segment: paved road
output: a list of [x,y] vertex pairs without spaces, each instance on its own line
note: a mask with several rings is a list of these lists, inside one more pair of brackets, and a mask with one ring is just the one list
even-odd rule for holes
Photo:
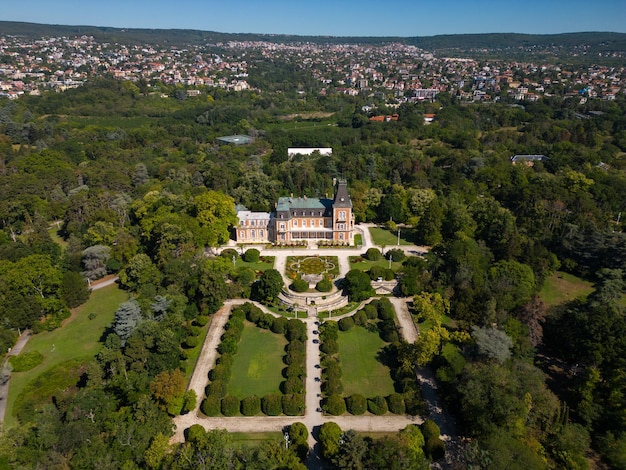
[[18,339],[7,355],[2,366],[2,370],[0,373],[0,423],[4,422],[8,397],[10,378],[10,371],[8,361],[10,356],[19,355],[30,337],[30,330],[25,330]]

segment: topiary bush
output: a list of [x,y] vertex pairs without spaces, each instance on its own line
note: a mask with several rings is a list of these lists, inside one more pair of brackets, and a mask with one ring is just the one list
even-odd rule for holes
[[274,316],[268,313],[262,313],[256,324],[257,324],[257,326],[263,329],[271,329],[273,323],[275,318]]
[[445,455],[445,443],[438,437],[432,437],[425,440],[424,452],[426,456],[435,461],[442,459]]
[[423,400],[420,394],[417,390],[413,389],[414,390],[409,390],[404,393],[403,394],[405,405],[406,413],[412,416],[418,416],[423,414],[425,410],[425,405]]
[[404,399],[402,395],[398,393],[393,393],[386,398],[389,411],[392,413],[400,415],[405,414],[406,410]]
[[329,377],[322,383],[322,390],[326,395],[341,394],[343,391],[343,386],[341,380],[338,378],[333,377]]
[[378,280],[379,277],[384,279],[385,268],[381,266],[373,266],[368,270],[368,274],[371,280]]
[[393,305],[389,299],[385,297],[382,298],[377,301],[377,306],[378,318],[381,320],[389,320],[395,318],[395,313]]
[[294,377],[299,378],[304,377],[305,373],[305,372],[303,364],[297,363],[296,364],[292,364],[285,368],[284,370],[284,374],[285,378],[289,378]]
[[376,306],[371,303],[364,306],[363,310],[369,320],[373,320],[378,318],[378,312]]
[[261,400],[257,395],[253,395],[245,398],[241,401],[241,413],[245,416],[253,416],[259,414],[261,409]]
[[261,409],[263,413],[269,416],[279,416],[282,412],[282,398],[280,394],[269,394],[264,396],[261,400]]
[[315,289],[320,292],[330,292],[332,289],[333,285],[331,281],[327,279],[321,279],[316,285]]
[[190,349],[195,347],[199,344],[200,340],[197,336],[187,336],[184,341],[183,346],[184,347]]
[[281,391],[285,394],[299,394],[304,392],[304,383],[301,377],[290,377],[281,383]]
[[320,350],[324,353],[329,355],[334,354],[338,352],[338,345],[337,341],[330,339],[329,340],[325,340],[320,346]]
[[367,400],[367,407],[369,412],[375,415],[384,415],[388,410],[387,402],[384,397],[380,396],[376,396]]
[[426,440],[433,437],[438,438],[440,437],[440,429],[438,425],[432,420],[426,419],[422,424],[420,428],[425,439]]
[[354,327],[355,323],[353,318],[351,317],[343,317],[345,318],[341,318],[338,322],[339,329],[342,331],[347,331]]
[[231,417],[236,415],[239,413],[240,405],[240,400],[234,396],[228,395],[223,398],[221,402],[221,411],[223,415]]
[[242,257],[245,262],[252,263],[256,263],[258,262],[260,258],[260,254],[259,250],[253,248],[246,250],[246,251]]
[[372,247],[367,250],[364,256],[367,260],[373,261],[377,261],[381,259],[382,255],[379,249],[377,248]]
[[290,416],[299,416],[304,414],[304,394],[288,394],[282,396],[283,414]]
[[231,368],[227,365],[221,364],[217,364],[209,373],[209,379],[212,381],[222,381],[226,384],[230,378],[231,372]]
[[231,248],[227,248],[222,251],[219,256],[223,258],[225,258],[230,261],[232,261],[232,258],[235,257],[235,260],[239,259],[239,254],[236,250]]
[[196,326],[201,327],[205,326],[208,322],[209,321],[209,317],[204,315],[198,315],[193,321],[193,322]]
[[288,319],[284,317],[275,317],[273,321],[271,326],[271,330],[273,333],[280,334],[285,334],[288,321]]
[[290,285],[290,289],[294,291],[300,293],[307,292],[309,288],[309,286],[308,282],[300,278],[294,280],[292,284]]
[[250,304],[245,304],[250,306],[246,311],[246,318],[251,322],[257,324],[257,323],[263,314],[263,311],[258,307],[254,305]]
[[392,249],[387,252],[385,256],[388,260],[390,256],[393,262],[401,262],[405,260],[406,259],[406,255],[402,249],[396,248]]
[[220,380],[216,380],[208,384],[206,388],[206,396],[211,396],[212,395],[221,398],[225,396],[227,391],[227,386],[225,382]]
[[324,400],[323,409],[326,413],[336,416],[343,415],[346,411],[346,405],[343,397],[337,394],[332,394]]
[[202,413],[208,416],[214,417],[219,415],[221,405],[221,401],[220,397],[213,395],[209,395],[202,401],[200,409]]
[[366,324],[368,319],[366,314],[364,310],[362,309],[358,311],[352,316],[355,325],[362,326]]
[[359,394],[354,394],[346,398],[346,407],[348,412],[354,415],[360,415],[364,414],[367,410],[367,400],[363,395]]

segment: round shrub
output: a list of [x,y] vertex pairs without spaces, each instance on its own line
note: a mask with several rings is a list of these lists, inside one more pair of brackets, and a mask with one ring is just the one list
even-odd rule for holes
[[362,326],[366,324],[367,322],[367,316],[364,310],[362,309],[358,311],[352,316],[355,325]]
[[302,321],[298,319],[289,319],[287,324],[285,336],[288,341],[300,340],[301,341],[306,341],[307,337],[307,333],[306,324]]
[[285,378],[289,378],[293,377],[298,378],[304,377],[305,373],[303,364],[292,364],[285,368],[284,372]]
[[321,279],[316,285],[315,289],[320,292],[330,292],[332,289],[333,285],[331,281],[327,279]]
[[400,415],[405,414],[406,410],[404,400],[402,395],[398,393],[393,393],[387,397],[388,410],[392,413]]
[[377,248],[372,247],[367,250],[364,256],[367,260],[373,261],[377,261],[381,259],[382,255],[379,249]]
[[325,321],[319,328],[320,333],[320,337],[322,341],[331,340],[338,340],[338,325],[336,321]]
[[285,394],[301,394],[304,390],[304,383],[302,378],[296,377],[290,377],[281,383],[281,391]]
[[271,329],[275,317],[272,315],[268,313],[263,313],[257,322],[257,326],[263,329]]
[[286,352],[291,352],[291,351],[304,353],[306,349],[305,343],[303,341],[297,340],[293,340],[288,343],[286,347]]
[[213,395],[208,395],[202,402],[200,408],[203,414],[207,416],[212,416],[210,417],[218,416],[220,412],[221,401],[220,397]]
[[226,367],[230,370],[231,369],[234,362],[234,356],[230,354],[222,354],[217,358],[216,363],[217,364],[222,365]]
[[395,315],[393,305],[389,299],[385,297],[378,300],[377,306],[378,318],[382,320],[386,320],[393,319]]
[[425,440],[424,453],[431,459],[435,461],[439,460],[444,457],[445,453],[445,444],[440,438],[436,437],[432,437]]
[[231,248],[226,248],[228,249],[224,249],[220,254],[220,257],[226,258],[227,260],[231,261],[234,256],[236,261],[239,257],[239,255],[236,250]]
[[282,396],[283,414],[290,416],[299,416],[304,414],[304,396],[301,394],[289,394]]
[[259,320],[263,314],[262,310],[256,306],[252,305],[247,311],[246,314],[246,318],[251,322],[256,324]]
[[339,379],[342,375],[342,370],[339,361],[334,357],[330,357],[329,360],[323,361],[323,371],[326,377],[331,378]]
[[385,281],[390,281],[394,279],[395,278],[395,274],[394,271],[388,268],[387,268],[384,270],[383,277]]
[[367,400],[363,395],[359,394],[354,394],[346,398],[346,407],[348,412],[354,415],[360,415],[364,414],[367,409]]
[[299,278],[295,280],[294,280],[290,287],[290,289],[296,292],[301,293],[308,291],[309,287],[309,286],[308,282],[300,278]]
[[194,303],[190,303],[185,307],[184,312],[184,318],[187,320],[191,320],[195,318],[199,315],[199,311],[196,304]]
[[388,410],[387,402],[383,396],[377,396],[367,400],[367,406],[369,412],[375,415],[384,415]]
[[354,327],[355,323],[353,318],[351,317],[344,317],[339,320],[338,325],[340,330],[343,331],[347,331]]
[[328,339],[330,340],[326,340],[320,345],[320,349],[323,353],[328,354],[334,354],[338,352],[338,346],[337,341]]
[[271,326],[271,330],[273,333],[280,334],[284,334],[286,330],[287,322],[288,324],[288,319],[284,317],[276,317],[273,321]]
[[14,372],[20,372],[27,371],[37,366],[43,361],[44,357],[39,351],[30,351],[32,352],[23,353],[17,356],[11,356],[9,360]]
[[363,310],[369,320],[373,320],[378,318],[378,312],[376,306],[370,303],[364,306]]
[[250,286],[254,282],[256,278],[256,274],[254,270],[248,267],[240,267],[236,272],[234,277],[236,282],[237,282],[241,285],[246,286]]
[[406,413],[412,416],[418,416],[423,414],[425,410],[425,406],[422,398],[418,391],[414,389],[403,393],[406,411]]
[[234,396],[228,395],[223,398],[221,402],[221,410],[223,415],[231,417],[236,415],[239,413],[240,405],[240,400]]
[[343,386],[341,380],[338,378],[333,378],[329,377],[323,382],[322,386],[322,390],[326,395],[341,394],[343,391]]
[[225,337],[218,346],[218,352],[221,354],[235,354],[237,351],[237,340],[231,337],[224,335]]
[[323,408],[325,412],[331,415],[337,416],[342,415],[346,412],[346,405],[344,400],[342,396],[335,394],[333,394],[324,400]]
[[298,351],[289,351],[284,357],[284,361],[287,365],[296,364],[304,364],[305,353]]
[[423,422],[421,427],[421,431],[426,441],[430,438],[439,438],[440,434],[440,427],[432,420],[428,419]]
[[390,256],[393,262],[401,262],[405,260],[406,259],[406,255],[402,249],[397,248],[395,249],[391,249],[386,253],[386,257],[388,260]]
[[212,381],[221,381],[226,382],[230,379],[231,369],[228,365],[221,364],[217,364],[209,373],[209,379]]
[[261,409],[263,413],[269,416],[276,416],[282,414],[282,402],[281,395],[277,394],[268,394],[261,399]]
[[199,343],[200,339],[196,336],[187,336],[184,341],[183,347],[188,348],[192,348],[196,347]]
[[261,409],[261,401],[259,397],[254,395],[244,398],[241,402],[241,413],[245,416],[253,416],[259,414]]
[[223,381],[217,380],[208,384],[206,388],[206,395],[209,396],[213,395],[221,398],[225,396],[227,389],[227,384]]
[[395,330],[389,330],[381,331],[381,332],[380,336],[382,340],[387,342],[390,343],[394,343],[399,341],[399,336],[398,332],[394,329]]
[[254,263],[258,262],[260,258],[260,254],[259,250],[252,248],[253,249],[249,249],[244,253],[243,258],[244,261],[250,263]]
[[201,327],[205,326],[208,322],[209,321],[209,317],[204,315],[198,315],[193,321],[193,322],[196,326]]
[[385,268],[381,266],[373,266],[368,270],[368,274],[371,280],[378,280],[379,277],[383,279],[384,275]]

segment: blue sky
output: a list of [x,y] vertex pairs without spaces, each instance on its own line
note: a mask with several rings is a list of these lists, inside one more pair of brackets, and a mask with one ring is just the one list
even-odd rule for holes
[[176,28],[226,32],[347,36],[427,36],[443,34],[506,32],[547,34],[552,33],[595,31],[626,32],[626,0],[526,0],[522,2],[486,0],[480,2],[464,0],[358,0],[182,0],[178,1],[150,0],[17,0],[4,2],[0,16],[1,20],[56,24],[148,28]]

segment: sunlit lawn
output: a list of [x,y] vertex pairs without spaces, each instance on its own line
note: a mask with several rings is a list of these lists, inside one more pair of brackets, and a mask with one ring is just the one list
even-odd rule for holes
[[588,282],[568,273],[557,271],[545,281],[538,295],[544,303],[549,306],[556,305],[581,297],[585,297],[594,290],[592,283]]
[[[375,227],[370,227],[369,230],[373,240],[374,244],[379,245],[384,245],[389,248],[393,246],[398,244],[397,231],[391,232],[383,228]],[[413,243],[406,239],[407,231],[400,230],[400,245],[410,245]]]
[[342,382],[344,389],[344,397],[358,392],[366,397],[381,396],[386,396],[394,392],[393,382],[390,375],[390,369],[376,359],[377,354],[386,344],[379,336],[377,332],[371,332],[360,326],[356,326],[345,332],[340,331],[338,341],[340,362],[342,369]]
[[275,257],[271,256],[265,256],[261,257],[260,261],[256,263],[251,263],[243,261],[244,260],[240,258],[236,259],[235,264],[235,268],[246,267],[251,269],[255,271],[265,271],[274,267]]
[[[350,256],[350,269],[357,269],[363,271],[368,271],[371,267],[375,266],[379,266],[385,268],[389,268],[389,260],[383,259],[376,261],[371,261],[359,256]],[[395,262],[391,261],[391,269],[395,272],[402,266],[402,262]]]
[[[69,360],[78,359],[88,360],[97,354],[102,345],[99,341],[105,331],[111,324],[119,304],[127,300],[128,293],[120,289],[115,285],[91,292],[89,301],[78,308],[76,316],[67,325],[50,332],[43,332],[32,336],[22,352],[39,351],[44,357],[42,363],[29,371],[12,373],[11,377],[5,424],[6,429],[15,423],[12,408],[16,398],[36,377],[55,366]],[[90,320],[88,315],[95,312],[96,317]]]
[[229,394],[241,399],[251,395],[256,395],[260,397],[269,393],[279,393],[279,386],[284,379],[282,375],[282,370],[285,366],[282,359],[285,354],[286,339],[283,335],[275,334],[268,330],[264,330],[246,322],[233,366],[231,378],[228,387]]

